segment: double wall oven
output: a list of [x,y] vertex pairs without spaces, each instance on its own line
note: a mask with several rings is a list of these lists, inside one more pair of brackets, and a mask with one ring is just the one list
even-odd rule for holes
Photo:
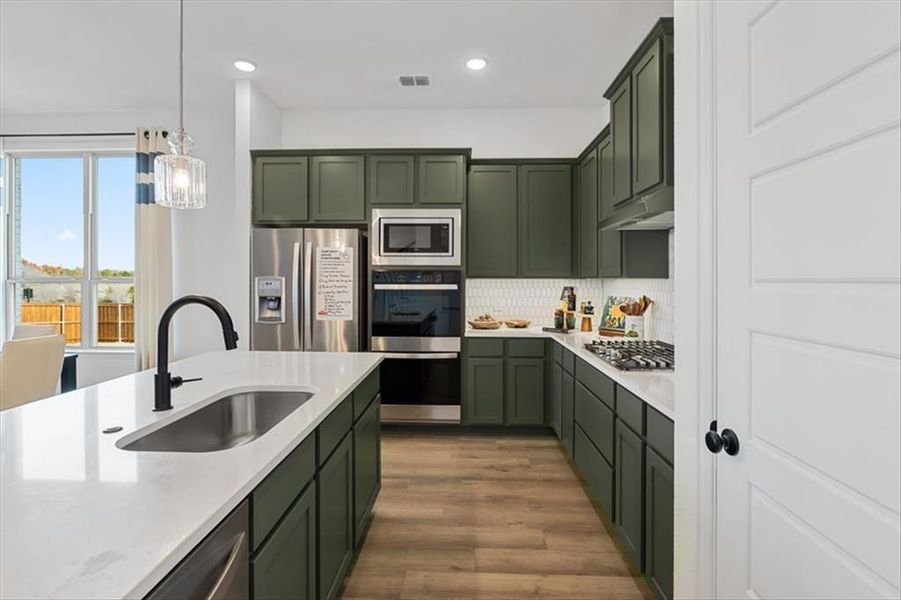
[[372,232],[377,232],[372,244],[371,309],[371,328],[370,349],[388,354],[381,368],[382,420],[391,422],[432,422],[459,423],[461,402],[460,379],[460,357],[463,316],[462,311],[462,284],[460,252],[459,210],[373,210]]

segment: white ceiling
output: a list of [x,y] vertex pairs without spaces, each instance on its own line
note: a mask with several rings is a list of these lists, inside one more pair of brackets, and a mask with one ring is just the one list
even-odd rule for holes
[[[221,101],[236,78],[249,77],[282,108],[355,108],[598,107],[605,88],[658,17],[672,15],[672,0],[612,1],[415,1],[307,2],[284,0],[186,0],[186,104]],[[0,111],[7,113],[63,111],[100,111],[164,107],[175,103],[177,4],[172,0],[0,0]],[[428,74],[433,80],[430,88],[401,88],[396,81],[399,74]],[[237,72],[231,64],[239,56],[256,61],[260,68],[250,76]],[[483,72],[468,72],[463,62],[474,55],[486,56],[491,63]]]

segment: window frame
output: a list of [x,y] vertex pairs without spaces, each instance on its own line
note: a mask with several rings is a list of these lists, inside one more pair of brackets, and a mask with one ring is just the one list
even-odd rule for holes
[[[134,157],[134,152],[123,149],[106,149],[74,150],[17,150],[4,152],[4,179],[3,200],[5,224],[3,228],[5,257],[3,264],[3,296],[5,307],[3,319],[7,336],[11,337],[16,324],[16,286],[25,284],[58,283],[79,283],[81,303],[81,344],[67,344],[67,348],[80,351],[125,352],[134,353],[134,343],[113,346],[99,344],[98,302],[100,286],[110,284],[127,284],[136,285],[135,277],[99,277],[98,235],[99,213],[97,181],[98,159],[109,157]],[[83,246],[82,250],[83,272],[81,277],[18,277],[14,262],[16,238],[15,234],[16,210],[15,170],[20,160],[36,158],[76,158],[82,159],[82,208]]]

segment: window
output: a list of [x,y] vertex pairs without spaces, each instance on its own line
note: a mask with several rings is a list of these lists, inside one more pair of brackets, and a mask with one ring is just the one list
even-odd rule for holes
[[134,182],[135,164],[133,155],[124,153],[62,153],[52,155],[8,154],[6,167],[9,199],[6,298],[9,309],[8,324],[51,324],[66,336],[68,344],[85,348],[100,347],[132,347],[134,342]]

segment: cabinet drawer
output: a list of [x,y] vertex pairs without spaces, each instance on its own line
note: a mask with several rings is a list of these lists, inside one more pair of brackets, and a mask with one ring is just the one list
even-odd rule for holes
[[380,369],[378,366],[363,382],[359,384],[353,393],[353,417],[355,422],[364,413],[374,397],[378,394],[380,387]]
[[564,368],[569,374],[575,375],[575,355],[570,351],[563,348],[562,363]]
[[581,428],[575,425],[574,458],[577,468],[586,482],[593,497],[611,521],[614,517],[614,497],[613,493],[614,473],[612,466],[606,461]]
[[254,490],[251,495],[252,531],[251,551],[256,550],[301,491],[314,476],[316,467],[315,452],[315,436],[311,435],[287,456]]
[[674,424],[671,420],[651,407],[647,407],[646,411],[647,427],[647,433],[646,437],[649,445],[666,460],[671,464],[674,464]]
[[595,368],[583,360],[579,359],[576,366],[576,378],[581,383],[598,398],[612,410],[615,409],[615,384],[611,379]]
[[577,382],[575,393],[575,421],[609,462],[613,462],[614,454],[614,413],[607,407],[586,388],[582,384]]
[[466,343],[468,356],[477,357],[502,357],[504,350],[504,340],[501,338],[479,339],[475,339],[469,338]]
[[514,357],[536,357],[540,358],[544,357],[544,339],[507,339],[507,356]]
[[563,350],[562,346],[558,343],[552,341],[553,347],[553,357],[555,362],[562,365],[563,359]]
[[317,431],[318,445],[318,466],[322,465],[351,428],[353,423],[353,417],[352,394],[341,402],[334,410],[319,426]]
[[640,435],[644,435],[644,411],[645,403],[639,398],[621,386],[616,386],[616,415],[635,432]]

